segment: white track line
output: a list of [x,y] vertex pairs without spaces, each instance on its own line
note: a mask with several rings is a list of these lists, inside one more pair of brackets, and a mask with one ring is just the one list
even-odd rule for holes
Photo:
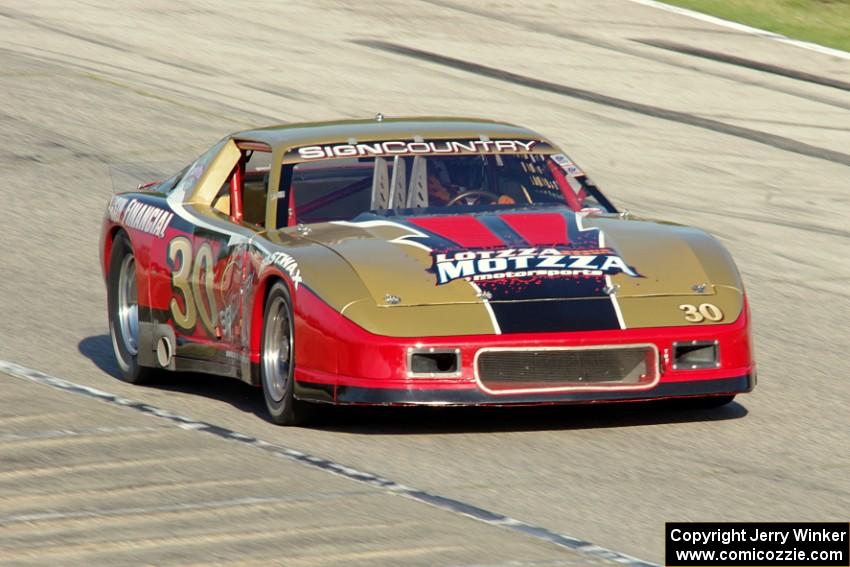
[[628,0],[635,3],[659,9],[739,31],[783,43],[806,49],[834,57],[850,60],[850,52],[840,50],[809,42],[793,39],[783,35],[765,30],[756,28],[691,10],[671,5],[655,0]]
[[112,405],[116,405],[171,422],[182,428],[209,434],[225,440],[253,447],[287,460],[345,478],[458,515],[464,516],[483,523],[521,533],[595,559],[606,560],[631,567],[661,567],[655,564],[595,545],[590,542],[564,534],[554,532],[544,527],[525,522],[438,494],[406,486],[390,479],[277,444],[264,441],[209,422],[194,420],[148,404],[131,400],[100,390],[82,385],[7,361],[0,360],[0,371],[14,377],[67,392],[92,398]]

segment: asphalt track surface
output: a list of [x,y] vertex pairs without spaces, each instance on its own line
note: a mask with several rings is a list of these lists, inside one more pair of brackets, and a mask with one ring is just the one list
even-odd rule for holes
[[[0,227],[0,552],[0,565],[267,564],[578,565],[641,561],[661,562],[665,520],[847,520],[850,507],[850,364],[848,358],[850,303],[850,112],[850,66],[843,60],[622,0],[547,2],[409,1],[349,4],[336,2],[246,4],[236,8],[225,2],[151,2],[123,7],[107,2],[12,2],[0,5],[0,191],[5,215]],[[377,110],[389,116],[419,114],[476,115],[513,121],[537,129],[560,143],[615,201],[634,212],[705,227],[727,243],[745,276],[754,317],[760,383],[755,392],[718,411],[683,411],[657,405],[501,410],[349,410],[331,413],[316,428],[278,428],[266,421],[260,393],[235,381],[191,375],[146,388],[119,382],[106,329],[105,292],[97,261],[98,227],[111,192],[190,161],[228,131],[274,123],[373,115]]]

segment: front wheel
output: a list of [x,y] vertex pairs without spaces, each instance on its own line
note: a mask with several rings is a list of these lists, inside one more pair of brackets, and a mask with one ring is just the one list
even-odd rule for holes
[[268,295],[265,306],[261,354],[260,361],[263,391],[266,404],[273,422],[279,425],[296,425],[303,424],[313,412],[313,406],[294,398],[295,336],[290,294],[286,285],[279,282],[274,284]]

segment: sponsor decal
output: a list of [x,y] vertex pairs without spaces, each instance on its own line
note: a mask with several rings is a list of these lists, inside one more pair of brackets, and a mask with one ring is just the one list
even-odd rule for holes
[[432,270],[435,274],[439,286],[458,279],[464,279],[472,282],[508,280],[520,278],[595,278],[623,273],[632,277],[640,277],[639,273],[625,262],[614,250],[609,248],[589,249],[578,249],[561,246],[554,246],[545,248],[513,248],[497,250],[487,249],[467,250],[448,252],[432,252]]
[[299,266],[296,260],[291,256],[284,252],[274,252],[262,262],[261,269],[273,264],[279,267],[288,274],[293,283],[295,290],[302,281],[302,279]]
[[355,157],[436,154],[456,155],[474,153],[521,153],[530,152],[538,142],[533,140],[477,140],[409,141],[390,141],[347,144],[319,145],[297,148],[298,156],[303,160],[310,160],[340,157]]
[[552,158],[564,171],[568,176],[576,177],[584,175],[584,172],[571,160],[564,154],[553,154]]
[[156,206],[150,205],[136,199],[132,199],[128,203],[126,198],[115,196],[109,207],[109,214],[112,221],[121,223],[130,228],[153,235],[159,238],[163,238],[166,230],[174,214]]
[[113,196],[108,207],[108,214],[111,221],[115,223],[120,222],[121,214],[129,201],[127,198],[120,196]]

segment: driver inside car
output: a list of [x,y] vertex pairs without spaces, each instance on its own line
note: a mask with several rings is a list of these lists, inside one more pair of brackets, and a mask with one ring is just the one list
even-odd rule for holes
[[439,177],[435,172],[432,171],[428,173],[427,187],[428,185],[429,203],[432,205],[446,206],[454,196],[458,194],[456,190],[451,189],[442,183]]
[[[447,206],[452,200],[465,191],[461,188],[448,184],[444,184],[437,173],[432,170],[428,174],[428,184],[429,202],[431,206]],[[505,205],[515,204],[516,201],[508,195],[503,194],[498,197],[494,204]],[[456,204],[474,204],[467,202],[461,201]],[[476,197],[470,197],[476,201],[480,200],[480,196]]]

